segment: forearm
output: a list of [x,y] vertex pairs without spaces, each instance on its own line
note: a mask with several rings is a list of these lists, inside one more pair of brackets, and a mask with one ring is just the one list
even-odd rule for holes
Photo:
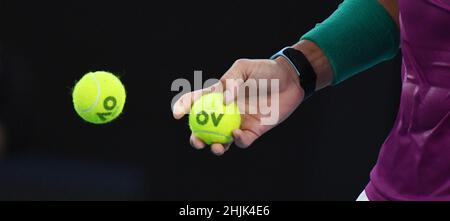
[[296,49],[302,51],[305,56],[308,60],[316,73],[316,91],[331,84],[336,84],[377,64],[383,61],[391,58],[397,53],[399,43],[398,20],[398,11],[397,0],[346,0],[339,7],[330,17],[302,37],[300,42],[292,46]]
[[[311,65],[315,73],[315,91],[319,90],[329,85],[338,83],[384,60],[392,58],[398,50],[399,38],[398,28],[399,24],[399,14],[397,0],[346,0],[332,16],[306,34],[301,38],[303,39],[291,47],[302,52]],[[301,74],[296,71],[293,66],[284,60],[284,58],[277,58],[278,63],[292,76],[297,73],[296,79],[301,78]],[[356,14],[352,14],[358,7],[362,10]]]
[[[333,69],[331,65],[329,60],[323,51],[318,45],[311,41],[307,40],[302,40],[292,46],[292,47],[302,52],[311,64],[317,76],[316,86],[316,90],[319,90],[323,88],[332,84],[334,77]],[[399,25],[399,14],[397,0],[378,0],[378,1],[388,13],[392,19],[393,19],[397,26]]]

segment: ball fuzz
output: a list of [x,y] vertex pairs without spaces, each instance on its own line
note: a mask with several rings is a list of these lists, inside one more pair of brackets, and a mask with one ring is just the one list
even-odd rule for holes
[[190,128],[194,135],[199,138],[207,144],[220,143],[227,143],[232,141],[232,130],[240,128],[241,118],[238,107],[234,102],[225,106],[223,103],[223,93],[211,93],[203,96],[192,105],[189,117],[189,122]]
[[120,115],[124,107],[126,96],[125,88],[119,79],[114,75],[108,72],[102,71],[98,71],[96,72],[91,72],[83,76],[76,84],[73,90],[73,95],[72,93],[74,107],[79,116],[88,122],[95,124],[102,124],[110,122]]

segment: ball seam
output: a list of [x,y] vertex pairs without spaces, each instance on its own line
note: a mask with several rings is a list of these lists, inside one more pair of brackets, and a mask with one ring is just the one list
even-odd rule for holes
[[194,133],[204,133],[209,134],[216,135],[224,137],[228,139],[230,139],[233,137],[231,136],[230,136],[222,134],[215,132],[208,131],[204,130],[193,130]]
[[100,99],[100,95],[101,91],[100,84],[98,81],[98,80],[95,76],[95,74],[92,74],[92,77],[97,87],[97,94],[95,102],[88,108],[83,110],[80,110],[80,112],[84,112],[83,113],[92,111],[98,104],[98,103]]

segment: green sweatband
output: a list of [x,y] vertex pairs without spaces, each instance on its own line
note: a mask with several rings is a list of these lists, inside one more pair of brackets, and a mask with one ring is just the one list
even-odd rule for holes
[[377,0],[345,0],[331,16],[300,38],[302,39],[310,40],[320,47],[328,59],[334,72],[334,76],[333,85],[334,85],[381,62],[392,58],[397,54],[399,47],[400,36],[398,27],[394,21],[382,5],[379,4]]

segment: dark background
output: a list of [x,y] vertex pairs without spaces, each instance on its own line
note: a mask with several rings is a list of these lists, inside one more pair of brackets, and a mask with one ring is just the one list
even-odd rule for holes
[[[237,58],[267,58],[283,47],[295,43],[300,36],[334,11],[340,1],[199,1],[40,1],[0,0],[0,49],[2,58],[0,76],[0,122],[6,128],[7,144],[0,161],[0,200],[214,200],[354,200],[367,183],[381,145],[391,128],[397,112],[400,88],[400,55],[335,87],[326,88],[300,106],[288,120],[271,131],[245,150],[234,147],[222,157],[216,157],[208,151],[197,151],[190,147],[188,139],[190,133],[186,119],[177,121],[172,118],[170,102],[178,92],[172,92],[169,87],[176,78],[186,78],[192,82],[194,70],[203,70],[203,78],[219,78]],[[83,122],[74,111],[71,101],[71,87],[84,73],[96,70],[106,70],[119,74],[127,90],[127,101],[123,115],[113,123],[99,126]]]

